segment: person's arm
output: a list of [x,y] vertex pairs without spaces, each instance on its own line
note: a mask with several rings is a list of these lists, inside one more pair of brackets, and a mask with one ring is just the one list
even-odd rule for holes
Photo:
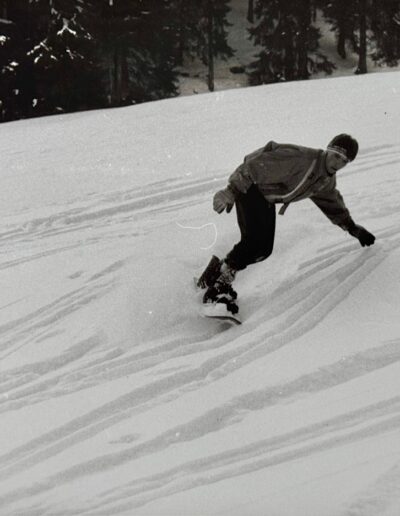
[[345,204],[342,196],[336,188],[331,188],[333,189],[325,190],[314,195],[310,198],[333,224],[340,226],[343,229],[347,231],[354,223]]
[[[245,194],[253,184],[260,180],[264,180],[265,174],[268,173],[268,179],[270,183],[279,182],[283,181],[284,174],[290,171],[288,165],[295,158],[304,160],[303,152],[298,146],[287,144],[278,144],[272,140],[263,147],[246,156],[243,163],[230,175],[228,182],[228,186],[224,189],[217,192],[214,197],[214,210],[221,214],[226,209],[228,213],[232,208],[236,198],[239,193]],[[311,158],[307,157],[308,162]]]
[[235,202],[236,197],[240,193],[246,193],[253,183],[249,173],[249,169],[245,161],[233,172],[229,178],[227,187],[219,191],[214,195],[213,202],[213,207],[216,212],[220,214],[226,209],[227,213],[230,212]]
[[358,239],[360,243],[363,247],[372,245],[375,241],[375,236],[369,232],[363,227],[355,223],[350,214],[339,191],[335,188],[323,191],[311,197],[311,199],[329,219],[334,224],[338,225],[352,236]]

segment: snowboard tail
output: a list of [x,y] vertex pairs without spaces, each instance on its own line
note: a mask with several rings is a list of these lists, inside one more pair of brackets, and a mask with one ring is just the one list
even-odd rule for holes
[[201,314],[206,318],[216,319],[217,320],[230,323],[234,325],[238,325],[242,324],[242,323],[238,315],[232,313],[227,309],[227,305],[223,303],[207,303],[203,305],[201,310]]

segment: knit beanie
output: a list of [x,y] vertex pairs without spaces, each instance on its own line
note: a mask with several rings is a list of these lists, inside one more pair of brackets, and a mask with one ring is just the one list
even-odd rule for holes
[[327,149],[337,153],[343,156],[349,161],[353,161],[357,155],[358,151],[358,144],[356,140],[351,136],[347,134],[340,134],[335,136],[332,140],[328,145]]

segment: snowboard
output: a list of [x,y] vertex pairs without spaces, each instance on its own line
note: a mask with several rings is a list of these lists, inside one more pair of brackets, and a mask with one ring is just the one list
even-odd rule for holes
[[[202,303],[200,310],[200,314],[202,317],[228,323],[232,325],[241,325],[242,322],[238,314],[234,314],[227,309],[227,305],[224,303]],[[193,279],[195,288],[197,291],[201,290],[201,286],[199,284],[199,278],[195,277]]]
[[206,318],[213,319],[229,323],[233,325],[241,325],[242,322],[237,314],[233,314],[229,311],[224,303],[207,303],[202,305],[201,312],[202,316]]

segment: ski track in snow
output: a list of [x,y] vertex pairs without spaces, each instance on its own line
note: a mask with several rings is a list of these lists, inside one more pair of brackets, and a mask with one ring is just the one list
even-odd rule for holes
[[[398,204],[399,178],[393,174],[393,191],[382,191],[382,203],[374,189],[366,190],[359,204],[360,216],[391,221],[377,232],[377,245],[363,251],[351,240],[338,238],[338,243],[321,249],[317,256],[300,264],[298,270],[282,282],[277,290],[268,294],[268,316],[263,305],[250,313],[243,327],[227,330],[219,326],[189,335],[166,337],[135,349],[108,348],[97,333],[71,343],[62,353],[0,371],[0,413],[6,414],[105,385],[133,375],[143,375],[146,381],[110,400],[0,455],[0,480],[8,480],[51,459],[125,421],[173,402],[189,393],[198,392],[244,369],[250,364],[283,348],[313,329],[389,256],[400,252],[400,208]],[[57,508],[46,502],[46,493],[87,476],[110,472],[126,464],[163,452],[193,443],[213,433],[240,423],[259,411],[290,403],[400,364],[399,341],[382,343],[278,384],[237,396],[194,418],[146,440],[139,438],[125,442],[122,449],[79,462],[28,486],[22,484],[0,495],[0,512],[19,515],[120,514],[172,494],[242,475],[386,433],[398,432],[400,421],[400,396],[394,396],[289,432],[188,461],[120,484],[98,494],[77,509]],[[220,172],[204,180],[178,179],[86,200],[81,206],[63,207],[51,215],[8,224],[0,229],[0,270],[10,270],[98,242],[132,240],[179,219],[183,211],[209,201],[212,192],[225,183],[226,173]],[[113,291],[115,280],[125,265],[125,259],[118,259],[87,277],[77,271],[71,276],[79,282],[79,286],[24,315],[0,325],[0,356],[4,362],[22,347],[39,345],[64,332],[63,320]],[[357,175],[377,167],[396,167],[400,156],[400,147],[381,146],[364,150],[351,174]],[[345,515],[378,514],[384,507],[367,491],[346,508]],[[386,505],[396,496],[400,472],[398,464],[375,483],[374,490],[387,490]],[[91,230],[89,240],[81,241],[88,226]],[[23,508],[12,509],[18,499],[24,502]],[[171,366],[177,359],[185,359],[185,365]]]

